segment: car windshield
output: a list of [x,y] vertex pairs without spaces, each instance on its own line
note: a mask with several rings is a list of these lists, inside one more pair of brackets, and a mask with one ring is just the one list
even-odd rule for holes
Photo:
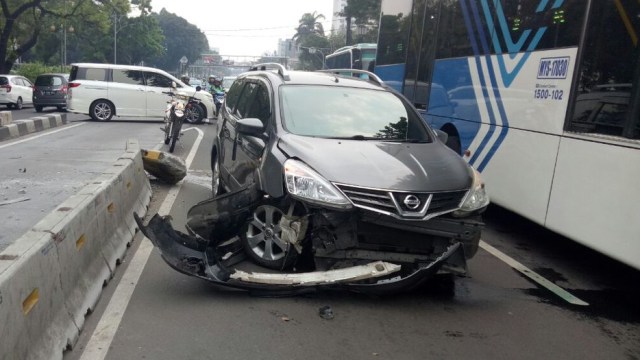
[[361,140],[373,140],[427,142],[431,141],[427,131],[419,115],[397,96],[390,92],[377,90],[333,86],[289,85],[281,87],[283,122],[287,131],[299,135],[316,137]]

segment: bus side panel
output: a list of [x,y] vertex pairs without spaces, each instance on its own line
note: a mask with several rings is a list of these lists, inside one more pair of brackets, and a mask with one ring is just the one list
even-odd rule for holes
[[640,176],[640,149],[613,145],[606,143],[595,142],[593,138],[586,140],[571,138],[563,138],[561,142],[556,173],[554,178],[546,224],[550,229],[640,270],[640,187],[638,183]]
[[[552,182],[555,162],[560,138],[557,136],[516,129],[511,129],[503,142],[502,146],[495,151],[491,160],[482,171],[482,175],[492,202],[518,213],[539,224],[544,224]],[[487,156],[488,150],[481,152],[480,159]]]
[[577,48],[563,48],[565,49],[548,50],[525,53],[518,53],[513,60],[507,55],[495,55],[491,57],[497,85],[496,100],[502,103],[506,117],[511,128],[518,128],[558,135],[562,134],[576,60]]
[[393,64],[391,65],[383,65],[375,67],[375,74],[379,76],[386,84],[402,94],[402,87],[405,71],[405,64]]

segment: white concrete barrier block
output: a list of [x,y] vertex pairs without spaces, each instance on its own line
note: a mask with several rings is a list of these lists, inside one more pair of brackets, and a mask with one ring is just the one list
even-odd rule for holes
[[12,123],[12,112],[10,111],[0,111],[0,126],[7,126]]
[[60,285],[60,269],[54,236],[48,233],[29,231],[15,242],[25,242],[33,245],[0,274],[0,292],[2,300],[0,307],[0,333],[2,337],[0,344],[0,354],[11,354],[12,358],[19,359],[35,358],[40,359],[62,359],[62,352],[67,345],[76,341],[79,331],[69,315],[64,304],[64,294]]

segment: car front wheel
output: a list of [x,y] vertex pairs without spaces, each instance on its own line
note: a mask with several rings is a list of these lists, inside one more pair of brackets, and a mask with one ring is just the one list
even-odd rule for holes
[[248,256],[258,264],[271,269],[281,270],[293,264],[297,257],[297,252],[292,245],[282,239],[282,230],[280,226],[280,221],[284,215],[282,211],[277,207],[272,205],[262,205],[255,209],[252,217],[240,232],[240,236],[244,249]]
[[98,121],[110,121],[114,114],[114,110],[113,105],[109,102],[105,100],[97,100],[91,105],[90,114],[93,120]]

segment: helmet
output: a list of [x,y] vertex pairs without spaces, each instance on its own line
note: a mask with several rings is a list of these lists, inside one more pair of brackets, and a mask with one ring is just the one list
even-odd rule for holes
[[186,84],[189,84],[190,79],[188,75],[184,74],[185,75],[182,75],[180,79],[182,79],[180,80]]
[[216,76],[214,75],[210,75],[208,78],[208,83],[213,84],[213,82],[217,80]]

